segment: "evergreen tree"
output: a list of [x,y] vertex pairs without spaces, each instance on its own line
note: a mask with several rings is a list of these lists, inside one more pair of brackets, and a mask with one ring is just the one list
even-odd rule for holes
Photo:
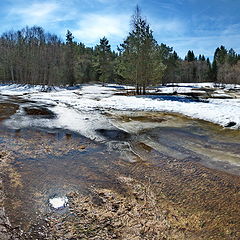
[[96,60],[94,66],[96,70],[99,75],[99,78],[100,80],[103,84],[109,81],[113,73],[113,54],[111,51],[111,47],[107,38],[103,37],[104,38],[100,39],[100,44],[96,46],[95,51],[96,49]]
[[214,54],[214,60],[216,60],[217,64],[224,64],[226,60],[227,55],[227,51],[225,47],[223,46],[219,47],[221,48],[217,48]]
[[209,59],[208,57],[206,61],[208,69],[207,72],[207,80],[210,81],[212,80],[212,67]]
[[128,79],[128,81],[136,86],[136,92],[139,94],[145,94],[147,86],[157,81],[161,81],[165,67],[162,62],[162,60],[159,55],[158,49],[158,45],[156,41],[153,37],[152,29],[151,31],[148,23],[142,18],[139,7],[137,5],[135,13],[132,17],[132,30],[129,34],[124,43],[120,45],[120,62],[121,66],[118,70],[118,72],[123,78]]
[[227,57],[227,61],[231,66],[237,64],[238,59],[237,56],[236,52],[231,48],[228,52]]
[[213,82],[217,82],[217,78],[218,68],[216,59],[214,59],[212,65],[211,74],[211,78]]
[[72,45],[73,43],[74,35],[73,37],[72,33],[68,30],[67,29],[66,40],[67,45]]
[[176,81],[177,76],[176,76],[178,69],[178,62],[179,58],[176,52],[172,52],[174,48],[170,47],[169,47],[165,44],[161,43],[159,47],[158,48],[159,58],[162,59],[163,64],[166,66],[162,80],[162,83],[165,84],[167,83]]
[[194,52],[189,50],[186,57],[185,58],[186,61],[191,62],[195,61],[196,59],[194,53]]
[[67,30],[66,39],[66,48],[67,46],[66,55],[66,82],[71,86],[73,86],[76,80],[75,81],[74,68],[74,63],[75,55],[74,48],[74,44],[73,40],[74,38],[72,34],[69,30]]
[[175,60],[179,60],[180,58],[176,52],[175,50],[172,55],[172,58]]

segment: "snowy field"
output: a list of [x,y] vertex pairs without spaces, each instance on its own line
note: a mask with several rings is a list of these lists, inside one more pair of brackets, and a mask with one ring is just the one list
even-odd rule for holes
[[[51,110],[57,115],[57,122],[49,121],[49,124],[54,124],[54,127],[64,127],[71,130],[78,130],[81,124],[81,131],[86,131],[83,135],[91,135],[91,128],[89,131],[89,120],[99,127],[112,128],[111,123],[106,118],[104,114],[109,110],[157,112],[162,112],[179,113],[195,119],[200,119],[215,123],[226,127],[230,122],[234,123],[231,128],[236,129],[240,129],[240,98],[238,97],[240,92],[240,86],[227,85],[223,88],[214,89],[213,93],[215,98],[209,98],[207,102],[201,101],[194,101],[184,96],[171,97],[157,96],[135,96],[113,95],[116,93],[128,91],[133,87],[128,87],[116,85],[109,85],[105,87],[98,85],[83,85],[77,88],[72,89],[60,88],[54,88],[47,92],[42,92],[42,86],[36,86],[0,85],[0,94],[5,95],[17,95],[33,101],[39,101],[40,103],[51,104],[54,106]],[[175,92],[182,93],[198,91],[204,91],[204,88],[209,89],[214,88],[213,83],[203,83],[201,84],[179,84],[179,86],[161,87],[151,90],[151,92],[171,93]],[[235,95],[229,99],[223,99],[224,96],[229,96],[232,91]],[[20,112],[14,117],[21,121],[21,109]]]

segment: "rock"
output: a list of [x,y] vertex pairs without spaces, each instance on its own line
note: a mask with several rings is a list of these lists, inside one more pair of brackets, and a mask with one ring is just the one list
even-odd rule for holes
[[85,145],[81,145],[78,147],[81,151],[82,150],[86,149],[86,146]]
[[236,125],[236,122],[230,121],[232,122],[230,122],[226,125],[224,126],[227,127],[232,127]]

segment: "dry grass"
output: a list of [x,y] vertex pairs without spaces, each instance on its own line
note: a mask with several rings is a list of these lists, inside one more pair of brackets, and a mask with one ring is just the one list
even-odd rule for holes
[[158,197],[151,188],[150,184],[144,185],[130,178],[120,177],[119,181],[126,186],[129,190],[127,195],[120,194],[110,189],[103,189],[93,188],[91,196],[84,196],[78,193],[72,193],[68,196],[70,200],[69,206],[71,214],[60,219],[55,217],[49,218],[50,235],[49,239],[103,239],[107,240],[114,239],[148,240],[172,239],[202,239],[187,231],[176,224],[169,222],[169,214],[170,210],[163,209]]

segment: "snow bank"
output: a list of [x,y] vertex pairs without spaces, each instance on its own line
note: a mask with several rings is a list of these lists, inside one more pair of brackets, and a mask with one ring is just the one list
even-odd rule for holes
[[63,89],[59,87],[52,87],[41,85],[31,85],[27,84],[23,85],[19,84],[10,84],[12,85],[4,84],[0,84],[0,92],[1,94],[10,95],[22,95],[28,93],[40,92],[45,91],[59,91]]
[[[194,92],[201,93],[205,93],[205,91],[201,89],[207,89],[205,90],[210,89],[215,90],[216,88],[215,84],[211,82],[209,83],[205,82],[207,83],[182,83],[174,84],[163,86],[156,87],[153,91],[152,89],[151,92],[155,92],[160,91],[158,92],[170,94],[176,92],[180,94],[183,93],[189,93]],[[218,90],[216,90],[216,93],[223,93],[223,94],[231,89],[240,89],[240,85],[228,84],[226,84],[220,87],[222,88]]]
[[235,122],[236,124],[235,128],[240,128],[240,99],[232,99],[228,100],[212,99],[209,103],[197,102],[187,102],[167,101],[163,101],[148,99],[133,97],[128,97],[114,96],[109,99],[104,99],[100,102],[103,106],[118,110],[149,111],[154,111],[169,112],[180,113],[187,116],[208,121],[219,124],[225,126],[230,122]]
[[[240,128],[240,99],[210,99],[208,103],[200,102],[188,102],[173,100],[153,99],[145,97],[125,96],[114,95],[115,92],[119,91],[118,86],[109,86],[103,87],[100,85],[87,85],[77,90],[64,90],[52,92],[43,92],[33,93],[23,96],[26,98],[44,103],[53,103],[56,107],[52,109],[58,116],[59,125],[74,129],[79,127],[81,124],[82,131],[86,131],[86,134],[91,134],[94,130],[88,122],[94,121],[98,126],[111,127],[103,114],[108,109],[134,111],[154,111],[180,113],[190,117],[204,120],[225,126],[230,122],[234,122],[237,124],[232,128]],[[0,91],[5,93],[9,90],[4,91],[4,87],[0,87]],[[196,85],[200,86],[203,84],[198,84]],[[16,95],[18,92],[16,89]]]

